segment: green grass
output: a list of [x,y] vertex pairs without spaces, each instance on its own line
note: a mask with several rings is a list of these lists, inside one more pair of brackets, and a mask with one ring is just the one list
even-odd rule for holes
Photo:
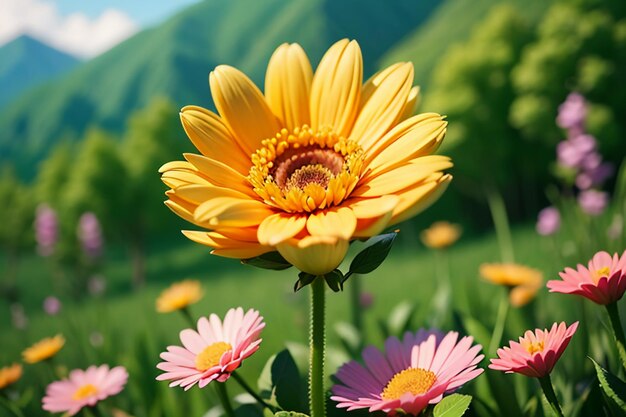
[[[248,360],[240,372],[254,385],[265,360],[284,347],[286,341],[306,343],[309,287],[295,294],[292,289],[297,275],[293,269],[281,272],[265,271],[241,265],[236,261],[210,256],[204,248],[189,242],[175,242],[155,249],[148,262],[149,285],[139,292],[129,292],[130,271],[122,251],[113,251],[104,273],[109,283],[109,292],[104,299],[87,298],[76,303],[66,300],[61,314],[56,317],[45,316],[41,309],[42,299],[51,292],[51,281],[45,263],[33,256],[22,263],[19,284],[30,321],[26,331],[15,331],[10,324],[7,304],[0,304],[2,311],[0,365],[19,360],[19,351],[40,338],[61,332],[67,337],[67,344],[56,359],[56,363],[72,368],[98,363],[122,364],[129,368],[131,376],[128,392],[116,403],[131,410],[139,404],[158,400],[166,415],[178,415],[180,404],[186,404],[188,415],[199,415],[211,401],[210,390],[193,389],[191,393],[167,389],[167,384],[154,382],[158,353],[170,344],[179,344],[178,332],[187,325],[178,314],[159,314],[154,311],[154,299],[171,282],[190,277],[201,279],[206,293],[203,300],[191,308],[193,315],[223,314],[229,308],[237,306],[259,309],[267,323],[260,351]],[[351,278],[361,280],[364,289],[374,295],[374,305],[365,315],[368,342],[380,345],[383,339],[378,329],[378,321],[387,317],[391,309],[400,302],[406,301],[416,304],[413,329],[427,325],[432,317],[431,300],[437,284],[433,254],[405,237],[404,237],[381,267],[370,275]],[[493,234],[462,240],[449,250],[450,269],[453,285],[453,309],[457,314],[456,326],[450,317],[442,327],[445,331],[458,326],[458,318],[472,315],[488,334],[493,325],[498,302],[504,290],[478,279],[478,266],[484,262],[497,262],[499,258],[497,243]],[[555,321],[580,319],[579,301],[562,295],[549,295],[544,287],[537,299],[526,307],[512,311],[503,339],[515,338],[528,328],[549,326]],[[551,253],[551,241],[536,235],[533,229],[527,227],[514,230],[516,261],[544,270],[546,279],[554,279],[565,264]],[[333,330],[333,323],[350,320],[349,294],[327,292],[329,345],[338,346],[338,339]],[[29,409],[37,413],[41,387],[47,379],[44,365],[26,366],[25,382],[34,382],[36,393]],[[331,369],[347,357],[336,352],[329,361]],[[94,347],[90,342],[98,333],[104,335],[103,345]],[[158,411],[135,410],[136,416],[161,415]],[[479,342],[488,343],[479,334],[474,334]],[[586,349],[581,339],[579,349]],[[595,316],[601,311],[590,309]]]

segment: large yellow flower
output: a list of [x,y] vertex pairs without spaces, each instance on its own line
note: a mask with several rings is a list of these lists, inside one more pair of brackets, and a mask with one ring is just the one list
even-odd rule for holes
[[397,63],[379,72],[363,84],[361,51],[356,41],[340,40],[327,51],[314,74],[306,54],[298,44],[283,44],[272,55],[267,69],[264,95],[243,73],[232,67],[220,65],[209,76],[212,95],[219,115],[199,107],[189,106],[182,109],[181,120],[186,133],[202,155],[184,154],[186,161],[171,162],[161,167],[162,179],[169,187],[167,204],[177,215],[209,231],[183,231],[189,239],[214,248],[213,254],[235,258],[250,258],[275,250],[300,270],[319,276],[336,268],[345,256],[350,239],[373,237],[385,228],[415,215],[437,199],[452,178],[442,172],[453,165],[448,157],[431,155],[441,144],[447,125],[440,114],[428,113],[411,117],[419,91],[413,84],[413,68],[411,63]]

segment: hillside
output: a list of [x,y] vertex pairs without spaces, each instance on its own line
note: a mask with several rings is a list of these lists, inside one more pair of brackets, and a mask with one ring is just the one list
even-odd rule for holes
[[0,107],[4,106],[29,88],[41,84],[69,71],[79,63],[77,59],[63,52],[57,50],[29,36],[24,35],[17,38],[0,48]]
[[142,32],[103,55],[81,66],[57,82],[32,90],[0,113],[0,159],[11,159],[25,177],[32,176],[36,162],[42,159],[60,137],[76,138],[92,123],[114,131],[120,131],[128,114],[146,104],[152,96],[167,95],[178,105],[193,104],[212,106],[206,76],[216,64],[225,63],[239,67],[258,82],[262,81],[268,59],[275,48],[283,42],[299,42],[307,51],[315,64],[330,44],[343,37],[358,39],[364,52],[366,73],[371,73],[378,67],[381,56],[396,43],[425,21],[440,2],[436,0],[396,0],[389,2],[374,0],[349,0],[338,2],[331,0],[269,0],[261,2],[254,0],[206,0],[180,13],[157,27]]
[[431,73],[448,47],[467,39],[475,26],[482,21],[492,7],[499,4],[509,3],[516,6],[522,16],[528,18],[530,22],[536,22],[553,2],[552,0],[447,0],[433,12],[429,20],[417,28],[409,35],[392,47],[381,59],[381,64],[385,65],[400,61],[412,61],[415,66],[415,76],[416,82],[426,86],[430,79]]

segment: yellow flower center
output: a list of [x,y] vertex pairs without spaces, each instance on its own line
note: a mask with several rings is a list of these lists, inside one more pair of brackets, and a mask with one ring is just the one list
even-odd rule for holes
[[94,395],[98,393],[98,390],[94,385],[90,384],[86,384],[78,388],[75,392],[72,397],[73,400],[81,400]]
[[598,282],[601,278],[606,277],[608,278],[611,272],[609,267],[604,267],[599,269],[592,272],[592,274],[595,283],[599,283]]
[[436,375],[431,371],[419,368],[409,368],[398,373],[391,379],[381,394],[382,399],[387,400],[397,399],[401,398],[404,394],[409,393],[416,395],[422,394],[428,391],[436,381]]
[[316,133],[306,125],[291,132],[283,128],[275,137],[263,140],[261,146],[251,157],[253,165],[250,170],[248,178],[255,191],[268,204],[288,212],[309,212],[339,204],[349,195],[358,182],[363,161],[363,153],[360,147],[354,142],[337,135],[328,129]]
[[527,344],[526,349],[532,356],[536,353],[541,352],[544,350],[544,343],[543,341],[539,341],[534,343],[531,342]]
[[224,353],[230,350],[232,350],[232,346],[228,343],[224,342],[217,342],[212,344],[205,348],[202,352],[197,355],[195,363],[197,371],[205,371],[210,368],[219,364],[221,358]]

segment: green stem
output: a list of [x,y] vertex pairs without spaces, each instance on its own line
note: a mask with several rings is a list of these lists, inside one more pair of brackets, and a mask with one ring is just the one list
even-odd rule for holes
[[617,348],[619,357],[623,367],[626,371],[626,340],[622,326],[616,301],[605,306],[607,310],[610,320],[614,338]]
[[325,282],[323,276],[317,276],[311,284],[311,303],[310,326],[310,346],[309,369],[309,399],[310,413],[311,417],[325,417],[324,367],[325,351]]
[[502,261],[506,263],[514,262],[514,254],[510,227],[505,205],[501,195],[497,190],[488,188],[486,192],[489,207],[492,217],[501,254]]
[[9,399],[4,397],[4,395],[0,395],[0,404],[9,411],[16,417],[24,417],[24,415],[22,411]]
[[179,310],[182,314],[187,322],[189,323],[192,328],[194,328],[196,327],[196,323],[192,316],[188,307],[185,307]]
[[496,321],[490,342],[488,352],[491,355],[495,354],[497,349],[500,344],[502,338],[510,304],[509,303],[509,298],[506,292],[502,297],[500,301],[497,314]]
[[215,387],[216,387],[216,391],[221,403],[225,413],[227,417],[235,417],[235,414],[229,399],[225,383],[216,382]]
[[551,382],[550,376],[549,374],[545,376],[538,379],[545,396],[553,411],[556,416],[560,417],[564,417],[563,413],[560,406]]
[[263,406],[270,409],[274,413],[277,411],[276,408],[269,404],[255,392],[239,374],[234,372],[231,374],[233,377],[245,391],[249,394],[258,402]]

